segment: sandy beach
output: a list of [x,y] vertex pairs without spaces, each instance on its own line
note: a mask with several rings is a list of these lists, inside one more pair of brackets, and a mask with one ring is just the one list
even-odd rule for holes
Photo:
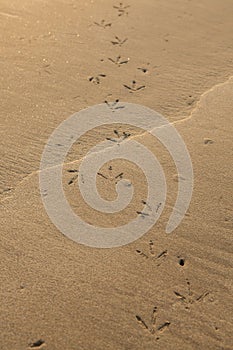
[[[233,349],[233,271],[233,139],[233,24],[232,20],[233,4],[232,0],[155,0],[127,0],[120,2],[109,0],[11,0],[0,0],[0,87],[1,91],[0,132],[0,238],[0,350],[26,350],[30,349],[57,350],[171,350],[229,350]],[[64,162],[62,182],[65,195],[74,213],[90,224],[102,228],[116,228],[139,216],[146,222],[147,218],[142,212],[148,190],[145,176],[138,166],[124,159],[112,160],[103,165],[96,177],[99,194],[108,202],[117,199],[116,186],[123,177],[134,185],[134,195],[128,207],[113,214],[99,212],[85,202],[78,187],[80,165],[91,148],[104,140],[117,143],[122,139],[126,144],[133,141],[140,143],[156,155],[166,177],[167,195],[163,210],[156,224],[138,239],[126,245],[110,248],[95,248],[75,242],[62,233],[50,219],[44,207],[39,184],[41,158],[48,139],[55,129],[65,120],[75,113],[99,104],[105,104],[111,109],[122,103],[138,104],[160,113],[180,134],[187,148],[192,162],[194,183],[190,205],[183,219],[173,232],[166,234],[166,226],[175,204],[180,183],[187,180],[177,170],[171,155],[151,134],[133,126],[105,125],[89,131],[73,144]]]

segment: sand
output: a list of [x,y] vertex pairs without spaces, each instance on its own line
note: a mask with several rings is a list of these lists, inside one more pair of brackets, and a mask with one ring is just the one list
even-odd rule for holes
[[[229,0],[176,1],[128,0],[118,9],[120,3],[110,0],[68,0],[14,1],[0,0],[1,127],[0,190],[1,259],[0,350],[43,349],[123,350],[130,349],[185,349],[233,349],[232,318],[233,214],[232,210],[233,186],[232,138],[233,82],[233,30],[232,19],[233,3]],[[141,134],[140,130],[131,130],[132,137],[156,153],[166,175],[168,194],[165,208],[157,224],[138,240],[126,246],[108,249],[91,248],[68,239],[51,222],[44,209],[39,189],[39,173],[41,156],[48,137],[60,123],[74,113],[94,104],[117,100],[145,105],[160,113],[174,125],[184,140],[191,156],[194,173],[194,188],[190,206],[181,224],[170,234],[165,234],[165,228],[176,199],[178,182],[175,165],[168,153],[148,134]],[[113,128],[100,128],[83,137],[78,147],[73,147],[64,166],[64,189],[74,211],[91,223],[102,226],[116,226],[135,215],[146,192],[145,179],[139,169],[130,163],[122,161],[111,162],[114,176],[123,171],[134,183],[136,192],[132,204],[127,210],[111,218],[105,214],[98,215],[85,205],[74,183],[69,184],[73,175],[66,170],[77,168],[88,150],[107,135],[113,138]],[[99,176],[97,183],[99,191],[104,198],[112,201],[116,195],[114,182]],[[131,87],[133,79],[141,89],[133,92],[123,85]],[[108,179],[110,175],[107,164],[100,170]]]

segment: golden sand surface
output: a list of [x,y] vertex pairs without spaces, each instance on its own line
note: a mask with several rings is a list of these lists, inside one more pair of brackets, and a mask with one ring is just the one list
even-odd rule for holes
[[[233,4],[232,0],[155,0],[125,0],[123,4],[110,0],[0,0],[0,83],[1,99],[0,122],[0,225],[1,229],[0,242],[0,350],[44,349],[53,350],[143,350],[166,349],[185,350],[194,349],[229,350],[233,348],[232,330],[233,260],[233,140],[233,24],[232,20]],[[51,222],[42,203],[39,187],[40,160],[47,139],[56,127],[72,114],[89,106],[117,99],[146,106],[160,113],[174,125],[185,142],[193,163],[194,185],[190,206],[181,224],[170,234],[165,234],[165,228],[176,199],[179,177],[169,154],[148,134],[136,129],[130,130],[133,137],[156,153],[166,175],[168,194],[164,211],[155,226],[139,239],[130,244],[118,248],[100,249],[85,246],[68,239]],[[84,203],[69,170],[77,168],[89,149],[104,138],[114,136],[114,128],[104,128],[88,132],[70,152],[64,165],[63,178],[64,190],[73,210],[90,223],[104,227],[122,225],[140,209],[147,190],[143,173],[131,162],[117,160],[103,166],[97,181],[98,191],[104,199],[113,200],[116,196],[114,178],[122,172],[135,184],[135,195],[128,209],[111,217],[107,214],[98,213]]]

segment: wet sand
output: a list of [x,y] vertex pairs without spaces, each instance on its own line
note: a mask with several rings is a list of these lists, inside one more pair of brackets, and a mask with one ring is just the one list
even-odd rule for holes
[[[73,1],[12,1],[0,0],[1,128],[0,188],[1,258],[1,297],[0,348],[4,350],[37,348],[42,349],[147,349],[232,349],[232,269],[233,263],[232,160],[233,60],[232,2],[211,0],[197,1],[128,1],[121,5],[114,1]],[[75,243],[62,234],[49,219],[43,206],[39,189],[39,172],[41,156],[48,137],[60,123],[74,113],[94,104],[117,100],[144,105],[159,112],[175,126],[185,142],[192,160],[194,173],[194,188],[191,204],[182,222],[174,232],[166,235],[165,228],[175,202],[179,180],[172,159],[152,137],[137,130],[130,130],[133,137],[156,153],[166,175],[168,194],[165,208],[157,224],[140,239],[123,247],[108,249],[96,249]],[[89,222],[102,226],[123,224],[139,210],[146,191],[144,175],[132,164],[122,161],[112,162],[112,174],[107,163],[102,169],[97,184],[100,194],[109,201],[116,197],[114,181],[109,181],[123,171],[135,183],[136,194],[129,209],[113,218],[95,213],[82,202],[76,187],[77,179],[71,183],[73,175],[68,170],[77,169],[88,149],[107,136],[114,137],[113,128],[103,128],[89,133],[71,150],[64,167],[64,189],[73,209]]]

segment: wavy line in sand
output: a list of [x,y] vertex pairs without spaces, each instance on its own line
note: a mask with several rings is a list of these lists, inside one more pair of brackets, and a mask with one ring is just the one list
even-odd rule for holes
[[7,12],[0,11],[0,15],[5,17],[12,18],[19,18],[19,16],[17,15],[11,14]]
[[[203,102],[207,95],[208,95],[215,91],[217,88],[222,87],[228,84],[233,80],[233,76],[230,76],[227,80],[221,83],[216,84],[212,87],[203,93],[201,95],[195,106],[191,112],[190,115],[179,120],[169,123],[173,125],[183,123],[191,119],[196,112],[201,108]],[[0,200],[0,204],[1,203],[10,198],[13,198],[15,190],[23,183],[29,179],[32,176],[39,174],[42,170],[38,169],[28,174],[16,184],[16,186],[10,190],[11,195],[9,196],[4,195],[4,192],[0,194],[3,196]],[[140,133],[128,138],[125,142],[127,142],[138,137],[140,137],[147,134],[148,132],[147,130],[146,132]],[[62,165],[71,165],[77,162],[81,162],[85,159],[86,155],[81,158],[80,159],[65,163]],[[101,152],[105,152],[107,148],[106,149],[96,152],[97,153]],[[161,128],[166,127],[166,125],[164,126],[158,127]],[[46,170],[51,168],[52,169],[54,167],[51,167],[46,169]],[[156,128],[152,128],[154,129],[150,130],[151,132]],[[56,165],[59,166],[61,165]]]

